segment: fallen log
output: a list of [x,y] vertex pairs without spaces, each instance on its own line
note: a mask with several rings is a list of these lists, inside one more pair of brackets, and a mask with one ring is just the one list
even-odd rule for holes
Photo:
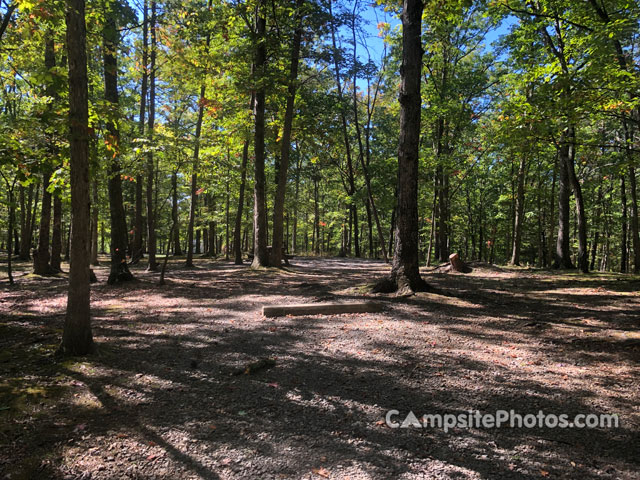
[[283,305],[271,306],[263,306],[262,312],[265,317],[274,317],[290,315],[325,315],[355,313],[375,313],[383,310],[383,306],[375,302],[361,302],[357,303],[326,303],[304,304]]

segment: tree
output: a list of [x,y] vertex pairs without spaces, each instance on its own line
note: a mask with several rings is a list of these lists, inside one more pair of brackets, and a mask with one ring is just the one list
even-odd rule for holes
[[132,280],[133,276],[129,270],[126,256],[128,240],[122,192],[121,164],[119,159],[121,146],[120,141],[120,133],[117,121],[119,114],[118,73],[117,54],[119,42],[119,34],[117,28],[117,0],[107,5],[106,19],[103,29],[104,87],[105,99],[111,106],[110,113],[111,117],[107,122],[107,134],[105,139],[108,151],[112,153],[109,163],[109,175],[108,184],[111,226],[111,263],[108,284],[112,284],[122,281]]
[[60,350],[64,353],[74,355],[85,355],[93,350],[90,313],[90,298],[89,237],[90,219],[89,168],[88,149],[89,141],[87,67],[86,46],[85,1],[81,0],[67,0],[66,5],[67,43],[67,51],[69,78],[69,131],[72,217],[72,230],[67,311]]
[[421,29],[423,5],[422,0],[404,0],[402,16],[402,64],[400,68],[401,81],[399,97],[400,109],[400,133],[398,151],[398,171],[397,214],[395,234],[395,247],[391,275],[391,279],[398,294],[403,295],[426,289],[427,285],[421,277],[419,271],[418,240],[418,168],[421,113],[421,98],[420,94],[422,55]]
[[288,177],[289,163],[291,148],[291,136],[294,113],[294,105],[297,87],[298,68],[302,38],[303,21],[304,15],[302,10],[304,6],[304,0],[297,0],[294,15],[295,30],[292,41],[290,59],[290,69],[284,122],[280,139],[281,145],[279,169],[278,167],[276,193],[273,212],[273,235],[271,255],[269,262],[271,266],[280,267],[282,259],[283,241],[283,229],[285,198]]
[[256,8],[257,12],[256,21],[254,62],[253,67],[256,90],[254,97],[254,215],[254,257],[251,268],[257,268],[269,266],[269,261],[267,247],[267,233],[265,159],[265,107],[267,63],[266,38],[266,24],[265,13],[266,5],[263,0],[259,0]]

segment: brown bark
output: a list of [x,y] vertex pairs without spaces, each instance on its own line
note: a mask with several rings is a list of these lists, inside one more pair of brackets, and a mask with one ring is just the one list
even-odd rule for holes
[[192,164],[192,170],[190,192],[190,210],[188,227],[187,232],[187,250],[186,267],[193,267],[193,258],[194,248],[193,244],[196,212],[197,200],[197,171],[199,164],[200,141],[202,126],[204,111],[206,87],[203,84],[200,89],[200,94],[198,114],[196,125],[194,143],[194,148]]
[[[352,240],[353,239],[356,257],[360,257],[360,249],[357,222],[357,211],[353,197],[356,193],[354,168],[346,115],[343,105],[343,90],[338,57],[338,52],[336,36],[336,26],[333,20],[331,26],[334,70],[341,121],[341,126],[345,149],[345,156],[347,164],[346,173],[347,181],[343,183],[346,192],[350,199],[349,209],[350,215],[350,231],[349,240],[347,246],[348,253],[351,254]],[[329,3],[329,12],[333,19],[332,8],[332,0]],[[355,222],[355,228],[352,228],[353,222]]]
[[177,188],[177,171],[174,171],[172,175],[172,216],[173,254],[176,255],[182,255],[182,252],[180,244],[179,229],[178,201]]
[[[43,173],[43,182],[42,203],[38,244],[37,250],[33,252],[34,270],[34,274],[45,275],[55,273],[50,264],[50,239],[51,217],[51,202],[52,198],[51,194],[48,190],[52,171],[50,167],[46,166]],[[48,30],[45,37],[44,61],[46,70],[50,71],[56,67],[55,58],[53,34],[51,30]],[[55,97],[55,88],[50,80],[46,87],[46,95],[50,97]],[[51,111],[51,104],[47,109]]]
[[90,264],[94,266],[99,266],[98,255],[98,183],[96,179],[92,183],[91,219],[91,247]]
[[[145,128],[146,106],[146,101],[148,86],[148,1],[144,0],[143,3],[142,56],[141,67],[142,72],[140,98],[140,104],[138,128],[138,133],[140,138],[144,138]],[[138,263],[143,257],[143,233],[144,229],[143,212],[143,175],[140,174],[136,176],[135,195],[135,217],[134,234],[131,263]]]
[[239,190],[238,203],[235,220],[234,237],[234,247],[235,265],[243,265],[242,254],[242,243],[241,239],[242,221],[246,181],[246,172],[248,157],[249,141],[245,139],[243,146],[241,169],[241,178]]
[[[154,192],[154,183],[155,177],[154,158],[153,151],[147,153],[146,171],[147,179],[146,191],[147,225],[147,233],[148,271],[158,271],[158,265],[156,258],[157,243]],[[156,74],[156,2],[152,0],[151,5],[150,37],[151,43],[150,48],[149,93],[148,124],[148,138],[150,146],[153,146],[154,138],[155,116],[156,84],[155,80]]]
[[30,251],[33,231],[32,210],[33,201],[34,185],[30,183],[25,202],[25,188],[21,185],[19,194],[20,200],[20,249],[19,258],[22,260],[30,260]]
[[48,170],[43,173],[42,182],[42,197],[38,241],[37,247],[33,252],[34,273],[40,275],[46,275],[54,273],[50,266],[50,250],[49,252],[50,242],[51,210],[51,195],[48,191],[49,183],[51,172]]
[[303,16],[301,10],[305,0],[296,0],[296,8],[295,19],[296,29],[292,40],[287,98],[281,139],[280,162],[277,178],[276,196],[275,194],[272,228],[273,232],[272,247],[269,262],[271,266],[280,267],[282,262],[283,240],[283,230],[284,208],[291,149],[291,137],[294,114],[294,105],[297,87],[297,81],[302,33],[302,22]]
[[570,182],[567,167],[568,157],[570,153],[570,145],[565,141],[559,148],[558,166],[559,170],[558,193],[558,228],[556,248],[556,257],[554,265],[555,268],[570,269],[574,268],[573,264],[570,257]]
[[402,64],[400,70],[401,79],[399,100],[400,104],[400,132],[398,154],[398,183],[395,246],[391,276],[399,294],[404,294],[423,289],[427,286],[419,272],[418,243],[418,167],[421,112],[421,99],[420,92],[422,59],[421,30],[421,22],[423,3],[419,0],[404,0],[402,18],[403,29],[402,38]]
[[[112,120],[107,123],[107,133],[108,151],[110,155],[108,173],[108,189],[110,208],[111,236],[111,253],[110,273],[108,279],[108,284],[113,284],[117,282],[131,280],[133,276],[128,269],[126,256],[128,241],[122,190],[121,167],[119,155],[120,133],[117,123]],[[103,51],[104,71],[105,99],[110,105],[114,113],[117,111],[119,102],[117,53],[119,44],[119,34],[116,21],[116,13],[111,6],[106,13],[106,20],[103,29]]]
[[570,139],[570,150],[569,155],[565,158],[568,177],[575,197],[576,209],[576,214],[578,230],[578,244],[579,242],[577,261],[577,267],[584,273],[588,273],[588,256],[587,233],[587,222],[581,186],[576,176],[574,163],[575,163],[576,144],[575,139],[575,128],[570,126],[568,138]]
[[512,254],[510,262],[513,265],[520,265],[520,258],[521,238],[524,219],[524,203],[525,199],[524,190],[526,166],[526,156],[522,154],[519,165],[517,183],[517,188],[514,223],[514,230],[512,246]]
[[62,341],[60,349],[64,353],[75,355],[89,354],[93,349],[90,314],[89,221],[89,172],[88,149],[89,138],[88,131],[88,98],[86,56],[86,30],[84,16],[85,1],[81,0],[67,0],[66,18],[67,28],[67,47],[69,78],[70,167],[72,215],[72,230],[69,277],[69,289],[66,315]]
[[265,92],[264,79],[266,75],[267,56],[266,51],[266,22],[263,11],[266,7],[263,0],[259,0],[257,8],[258,16],[256,20],[256,28],[257,44],[255,48],[254,65],[254,80],[257,84],[254,102],[254,123],[255,127],[254,134],[254,202],[254,256],[251,268],[267,267],[269,263],[267,248],[267,228],[265,186],[266,181],[265,176]]
[[630,185],[629,183],[631,198],[631,233],[634,256],[633,271],[636,274],[640,273],[640,241],[638,221],[638,204],[635,168],[631,165],[628,168],[630,180]]
[[52,269],[58,272],[61,271],[62,238],[62,201],[60,195],[56,194],[53,198],[53,220],[51,244],[51,257],[50,264]]
[[620,178],[621,209],[622,215],[621,247],[621,256],[620,273],[626,273],[628,260],[627,251],[627,235],[628,231],[627,208],[627,202],[626,187],[625,176],[623,173]]

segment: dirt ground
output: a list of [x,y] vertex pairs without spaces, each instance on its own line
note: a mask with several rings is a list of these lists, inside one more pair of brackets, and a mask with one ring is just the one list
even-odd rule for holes
[[[382,295],[383,313],[265,319],[261,314],[261,305],[363,299],[364,286],[389,270],[383,263],[363,260],[295,258],[289,271],[254,271],[227,262],[198,259],[196,269],[183,269],[181,259],[171,260],[165,287],[156,286],[158,275],[135,268],[136,281],[117,287],[106,287],[107,267],[96,269],[100,283],[92,287],[93,326],[98,352],[89,358],[57,361],[53,355],[64,323],[66,280],[21,274],[17,288],[0,285],[0,479],[323,479],[514,479],[573,478],[640,479],[640,277],[481,268],[468,275],[424,272],[425,279],[441,291],[400,299]],[[619,414],[620,428],[571,429],[527,428],[478,429],[388,428],[383,419],[390,408],[415,415],[515,409],[518,413]],[[234,371],[263,358],[275,358],[276,366],[247,375],[233,375]]]

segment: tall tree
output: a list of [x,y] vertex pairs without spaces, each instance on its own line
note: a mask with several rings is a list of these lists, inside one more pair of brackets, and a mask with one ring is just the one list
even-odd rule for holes
[[[49,189],[52,172],[51,167],[46,160],[43,167],[42,182],[42,202],[38,242],[37,249],[33,252],[34,274],[45,275],[55,273],[50,264],[50,248],[51,206],[52,196]],[[53,32],[49,27],[45,35],[44,56],[45,69],[51,74],[56,65]],[[53,98],[56,94],[56,89],[52,80],[48,80],[46,88],[46,94],[49,98]],[[48,149],[53,154],[53,146]],[[49,105],[48,112],[52,110]],[[52,75],[47,78],[53,78]]]
[[266,182],[265,173],[265,110],[267,57],[266,44],[266,20],[265,16],[266,4],[263,0],[259,0],[256,9],[257,14],[256,19],[254,55],[253,69],[255,86],[254,105],[254,216],[254,256],[251,268],[265,267],[269,265],[267,246]]
[[422,13],[424,6],[421,0],[404,0],[402,16],[402,58],[399,100],[400,106],[400,132],[398,152],[398,179],[396,228],[395,233],[395,246],[391,276],[399,295],[408,294],[424,289],[428,286],[421,277],[419,271],[418,238],[418,168],[421,113],[421,97],[420,93],[422,57],[423,53],[421,38]]
[[281,138],[280,160],[277,176],[277,184],[273,215],[273,235],[270,266],[280,267],[282,262],[284,209],[290,159],[292,130],[294,113],[294,105],[296,94],[300,52],[304,16],[303,12],[304,0],[296,0],[294,19],[295,27],[291,48],[290,59],[290,67],[286,105]]
[[69,131],[72,215],[72,229],[67,310],[60,349],[64,354],[81,355],[90,353],[93,349],[93,341],[91,329],[90,308],[89,228],[90,218],[89,173],[88,146],[89,142],[88,119],[88,89],[86,47],[85,0],[66,0],[67,48],[69,79]]
[[158,271],[158,264],[156,260],[157,239],[156,232],[156,217],[154,197],[155,172],[153,146],[155,122],[156,82],[157,31],[157,6],[156,1],[152,0],[151,5],[150,38],[149,93],[148,120],[148,130],[149,150],[147,154],[146,170],[147,178],[146,192],[147,226],[148,271]]
[[109,284],[134,279],[128,268],[126,256],[128,241],[124,206],[122,192],[122,171],[120,159],[120,133],[118,124],[119,110],[118,75],[117,55],[119,46],[119,35],[117,21],[117,2],[110,2],[107,6],[105,22],[103,29],[103,50],[105,97],[111,108],[106,126],[107,134],[106,141],[111,157],[109,161],[109,174],[108,185],[111,228],[111,256],[110,273],[108,279]]
[[[148,85],[148,0],[143,0],[142,48],[141,57],[141,67],[142,73],[140,95],[140,104],[138,126],[138,132],[140,139],[143,139],[145,132],[146,104]],[[135,217],[134,234],[131,263],[137,263],[143,256],[143,231],[144,227],[143,216],[143,188],[144,178],[141,173],[136,176],[135,197]]]

